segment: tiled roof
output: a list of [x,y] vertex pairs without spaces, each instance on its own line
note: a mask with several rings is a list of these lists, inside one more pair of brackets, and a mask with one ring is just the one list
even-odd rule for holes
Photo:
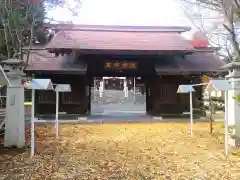
[[58,73],[59,72],[63,73],[66,72],[73,72],[81,74],[86,72],[87,68],[85,65],[75,62],[72,56],[73,55],[68,55],[55,57],[55,55],[51,53],[44,49],[40,50],[32,50],[30,54],[29,61],[29,65],[26,70],[29,71],[37,71],[54,72]]
[[[219,70],[225,63],[216,56],[211,52],[196,52],[190,55],[186,55],[185,58],[169,56],[169,58],[162,58],[156,59],[155,64],[155,69],[158,74],[170,74],[188,73],[211,72],[215,72]],[[56,57],[52,54],[47,52],[44,48],[43,50],[33,50],[30,54],[29,63],[29,67],[25,70],[30,71],[42,71],[54,73],[77,73],[82,74],[86,73],[87,67],[74,61],[73,57],[70,55],[60,56]]]
[[183,73],[187,73],[208,72],[215,72],[222,71],[221,68],[225,63],[217,57],[214,53],[210,52],[196,52],[190,55],[186,55],[185,58],[177,57],[173,58],[159,59],[159,60],[155,62],[155,69],[157,73],[157,74],[161,74],[176,73],[176,74]]
[[110,31],[102,30],[70,30],[68,31],[62,31],[58,32],[47,46],[46,49],[69,49],[92,50],[108,50],[131,51],[153,51],[157,52],[166,51],[188,51],[193,49],[191,43],[183,38],[180,33],[176,32],[160,32],[138,31],[114,30]]

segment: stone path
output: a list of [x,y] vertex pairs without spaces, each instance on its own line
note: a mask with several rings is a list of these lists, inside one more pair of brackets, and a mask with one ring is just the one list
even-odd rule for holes
[[129,91],[128,95],[128,99],[124,97],[124,93],[123,91],[115,90],[105,90],[102,98],[100,98],[99,93],[98,91],[92,91],[91,113],[93,115],[108,115],[112,116],[131,115],[145,115],[146,111],[146,106],[145,95],[143,95],[139,92],[136,92],[135,97],[135,102],[134,99],[134,92],[130,91]]
[[136,91],[135,96],[135,102],[134,99],[134,93],[133,91],[129,91],[128,94],[128,98],[125,98],[124,96],[124,92],[120,90],[105,90],[102,98],[99,95],[99,91],[96,91],[92,90],[92,95],[91,99],[93,104],[118,104],[116,105],[125,104],[138,104],[142,105],[146,103],[146,96],[141,94],[139,91]]

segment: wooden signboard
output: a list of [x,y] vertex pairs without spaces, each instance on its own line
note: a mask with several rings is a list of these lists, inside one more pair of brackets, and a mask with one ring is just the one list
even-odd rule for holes
[[114,69],[129,70],[136,70],[137,68],[137,63],[132,61],[104,61],[104,69],[112,69],[110,70]]

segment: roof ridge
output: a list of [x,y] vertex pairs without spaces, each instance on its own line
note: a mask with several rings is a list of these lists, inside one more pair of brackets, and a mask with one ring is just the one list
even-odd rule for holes
[[85,31],[100,32],[134,32],[132,33],[136,32],[149,33],[164,33],[162,32],[171,33],[181,33],[180,31],[176,31],[160,30],[142,30],[126,29],[128,30],[120,29],[60,29],[59,32],[67,32],[72,31],[76,31],[80,32],[83,31],[87,32]]
[[174,32],[183,32],[190,31],[191,29],[191,27],[183,26],[135,26],[117,25],[93,25],[75,24],[50,24],[47,26],[54,28],[52,29],[65,30],[84,30],[82,29],[89,30],[93,30],[91,31],[98,30],[107,30],[116,31],[120,30],[125,31],[131,30],[136,31],[158,31],[163,32],[161,31]]

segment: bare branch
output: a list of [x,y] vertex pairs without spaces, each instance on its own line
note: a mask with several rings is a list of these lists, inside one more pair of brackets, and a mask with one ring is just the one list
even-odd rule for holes
[[29,45],[27,54],[26,65],[28,66],[29,61],[30,51],[32,47],[33,41],[33,37],[34,31],[33,33],[34,29],[35,21],[34,15],[33,17],[31,29],[29,41]]
[[238,0],[234,0],[235,4],[236,4],[237,8],[240,8],[240,2]]
[[[236,24],[239,20],[240,14],[240,1],[238,0],[197,0],[193,1],[189,0],[182,0],[182,1],[195,6],[196,7],[197,6],[200,8],[198,9],[203,8],[203,10],[210,11],[216,11],[221,15],[224,17],[224,23],[219,21],[219,23],[221,23],[224,28],[225,32],[215,31],[211,32],[210,30],[206,31],[205,26],[205,21],[209,21],[212,17],[208,18],[203,18],[202,12],[200,11],[198,12],[198,16],[189,14],[187,16],[192,23],[199,29],[206,34],[211,42],[211,44],[215,44],[219,42],[214,42],[214,39],[220,39],[222,40],[218,43],[222,42],[219,44],[229,57],[230,60],[240,60],[240,49],[239,45],[238,36],[239,35],[236,28]],[[226,39],[225,46],[222,41]],[[196,18],[198,23],[195,22]],[[233,56],[237,56],[234,59]],[[232,48],[231,50],[229,49]]]

